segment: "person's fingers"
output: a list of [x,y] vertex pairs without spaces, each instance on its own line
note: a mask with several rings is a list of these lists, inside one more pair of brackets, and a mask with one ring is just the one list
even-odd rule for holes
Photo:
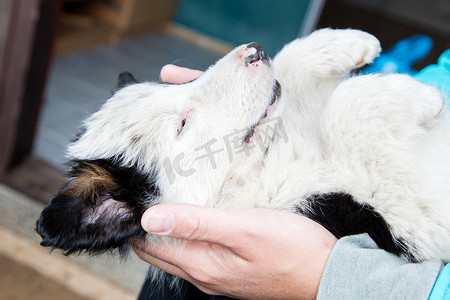
[[191,241],[203,241],[217,244],[232,248],[237,247],[236,233],[238,233],[240,240],[244,239],[252,235],[255,231],[248,217],[245,219],[240,216],[242,211],[214,209],[185,204],[165,204],[151,207],[144,213],[141,222],[143,229],[152,234],[171,237]]
[[196,280],[187,273],[180,268],[175,265],[171,263],[158,258],[152,255],[153,252],[159,254],[163,253],[172,252],[173,256],[172,248],[167,244],[160,241],[153,245],[140,241],[136,241],[132,246],[133,250],[139,258],[146,262],[163,271],[190,282],[198,288],[204,292],[211,295],[217,294],[217,291],[216,291]]
[[204,73],[200,70],[190,69],[169,64],[164,66],[161,70],[160,75],[161,81],[169,83],[178,84],[186,83],[192,81]]
[[[225,210],[202,207],[185,204],[160,204],[147,209],[142,218],[142,227],[148,232],[167,237],[150,239],[148,245],[134,251],[144,260],[168,272],[191,282],[206,293],[223,294],[233,290],[233,295],[248,295],[248,279],[254,283],[252,275],[257,274],[257,280],[265,285],[275,279],[286,282],[296,278],[306,269],[308,275],[295,290],[299,287],[313,285],[319,282],[328,257],[335,242],[336,238],[319,224],[297,214],[267,209]],[[264,272],[271,269],[273,272]]]
[[132,246],[133,250],[137,255],[141,259],[158,268],[159,269],[176,276],[183,279],[190,281],[193,279],[179,268],[175,266],[152,255],[153,252],[158,251],[158,247],[154,245],[150,245],[149,243],[137,241]]

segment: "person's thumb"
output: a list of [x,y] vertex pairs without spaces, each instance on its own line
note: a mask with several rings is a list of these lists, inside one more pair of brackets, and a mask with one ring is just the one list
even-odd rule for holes
[[194,80],[204,73],[199,70],[185,68],[169,64],[162,67],[160,74],[160,80],[163,82],[177,84],[181,84],[189,82]]
[[227,241],[233,239],[234,234],[242,229],[242,223],[237,218],[236,211],[231,212],[227,210],[214,209],[185,204],[163,204],[156,205],[148,209],[143,215],[141,222],[142,228],[149,233],[156,235],[167,236],[187,240],[197,240],[221,244],[227,246]]

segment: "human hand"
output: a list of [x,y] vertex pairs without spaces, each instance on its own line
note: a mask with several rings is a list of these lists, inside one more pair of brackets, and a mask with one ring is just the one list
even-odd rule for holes
[[133,249],[141,259],[167,272],[191,282],[201,290],[209,294],[249,299],[315,299],[322,274],[336,238],[319,224],[305,217],[288,212],[264,209],[225,210],[201,207],[183,204],[166,204],[153,206],[144,213],[142,220],[142,226],[146,231],[156,235],[165,236],[185,242],[181,249],[179,243],[160,241],[150,244],[146,242],[135,243]]

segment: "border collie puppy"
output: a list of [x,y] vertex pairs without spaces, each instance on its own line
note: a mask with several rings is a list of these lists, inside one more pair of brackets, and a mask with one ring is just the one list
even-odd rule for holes
[[190,83],[175,85],[145,82],[138,84],[130,74],[120,76],[121,88],[94,114],[83,123],[81,131],[68,149],[69,161],[68,182],[53,198],[37,222],[37,231],[43,237],[42,245],[62,249],[68,254],[84,251],[94,254],[116,249],[124,255],[132,241],[146,238],[146,234],[140,226],[140,219],[145,210],[155,204],[179,202],[211,207],[230,208],[246,208],[261,207],[296,212],[319,222],[338,237],[367,232],[381,248],[414,261],[430,259],[450,260],[450,119],[443,95],[433,88],[422,84],[405,75],[380,75],[350,76],[352,71],[372,62],[381,50],[378,40],[370,34],[355,30],[339,30],[323,29],[289,43],[272,61],[257,42],[239,46]]

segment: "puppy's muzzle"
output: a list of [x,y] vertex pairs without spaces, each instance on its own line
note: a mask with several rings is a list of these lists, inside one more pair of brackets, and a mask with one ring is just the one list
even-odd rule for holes
[[253,43],[248,44],[245,49],[248,50],[252,50],[252,48],[256,50],[255,51],[254,53],[245,57],[245,60],[246,66],[252,65],[256,65],[257,63],[261,61],[263,63],[267,65],[269,65],[270,58],[269,57],[264,49],[261,45],[256,42],[251,42]]

